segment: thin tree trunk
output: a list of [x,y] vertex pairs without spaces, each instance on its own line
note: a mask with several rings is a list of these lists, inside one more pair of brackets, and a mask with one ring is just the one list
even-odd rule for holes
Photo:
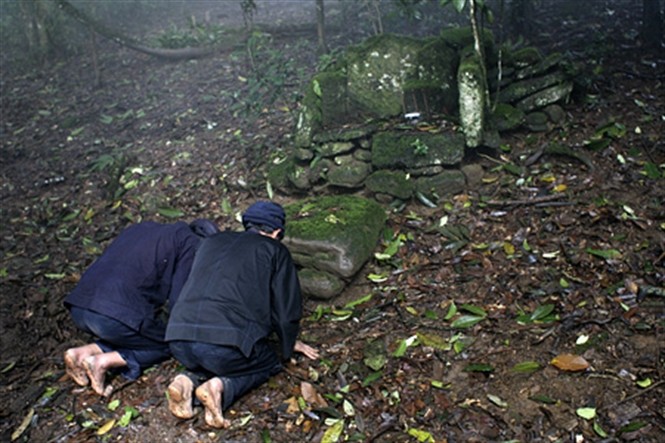
[[379,36],[383,34],[383,27],[381,14],[380,7],[380,0],[372,0],[372,3],[374,7],[376,16],[378,32]]
[[510,25],[512,36],[522,36],[527,38],[531,36],[533,29],[532,20],[534,9],[534,0],[514,0],[511,2],[510,15]]
[[660,0],[642,0],[642,24],[641,35],[644,46],[655,48],[659,48],[663,43],[663,19],[660,6]]
[[50,41],[46,29],[45,17],[46,13],[43,5],[40,0],[21,0],[19,3],[20,10],[26,24],[26,40],[28,43],[28,51],[34,59],[43,64],[46,55],[50,52]]
[[98,88],[102,86],[101,72],[99,67],[98,60],[98,49],[97,44],[96,33],[90,28],[90,39],[92,59],[93,68],[95,76],[94,83],[95,87]]
[[317,27],[318,43],[319,51],[322,55],[328,52],[327,42],[325,36],[325,19],[324,4],[324,0],[316,0]]
[[478,56],[484,83],[483,86],[485,93],[485,101],[484,106],[489,110],[489,95],[487,77],[487,71],[485,63],[484,50],[477,19],[477,13],[476,0],[469,0],[470,14],[470,18],[474,40],[474,47],[475,51]]

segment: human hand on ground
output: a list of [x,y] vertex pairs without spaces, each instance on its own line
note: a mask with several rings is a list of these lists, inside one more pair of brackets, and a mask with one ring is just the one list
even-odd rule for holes
[[303,354],[310,359],[314,360],[319,358],[319,351],[311,346],[308,345],[299,340],[297,340],[294,347],[294,351],[299,352]]

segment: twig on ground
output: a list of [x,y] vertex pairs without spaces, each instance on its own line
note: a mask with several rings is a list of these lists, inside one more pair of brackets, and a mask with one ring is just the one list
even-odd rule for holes
[[647,393],[664,384],[665,384],[665,380],[662,380],[638,392],[614,403],[598,408],[599,411],[612,409],[621,404],[639,397]]
[[396,417],[391,417],[382,423],[377,431],[367,439],[367,443],[370,443],[378,439],[380,436],[393,429],[396,428]]
[[[492,200],[485,202],[487,205],[494,206],[516,206],[537,205],[551,202],[559,200],[565,197],[564,195],[551,194],[553,195],[548,195],[539,197],[535,197],[527,199],[513,200]],[[560,202],[562,203],[573,204],[575,203],[569,202]]]

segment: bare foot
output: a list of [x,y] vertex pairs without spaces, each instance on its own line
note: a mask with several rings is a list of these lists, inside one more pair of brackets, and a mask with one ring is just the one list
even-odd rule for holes
[[83,360],[83,366],[88,377],[92,388],[98,395],[104,396],[105,392],[105,385],[104,387],[106,369],[101,367],[96,356],[89,356]]
[[194,413],[192,405],[192,394],[194,385],[191,379],[183,374],[179,374],[174,379],[169,386],[167,390],[168,394],[168,406],[171,413],[175,416],[181,419],[188,419],[194,416]]
[[215,377],[200,386],[196,390],[196,396],[205,408],[205,421],[208,426],[219,429],[230,427],[230,421],[223,419],[221,403],[223,391],[223,383],[219,378]]
[[80,364],[80,360],[77,358],[76,353],[74,349],[70,349],[65,352],[64,357],[66,372],[73,381],[80,386],[86,386],[89,384],[89,380],[85,370]]
[[64,355],[64,363],[65,361],[66,372],[74,382],[81,386],[86,386],[90,383],[83,364],[83,360],[90,356],[102,353],[101,348],[95,343],[91,343],[86,345],[68,349]]
[[105,377],[107,370],[113,368],[127,366],[127,363],[117,351],[112,351],[91,356],[83,360],[83,366],[90,381],[91,386],[96,393],[102,396],[106,397],[110,396],[113,391],[112,385],[110,385],[105,388]]

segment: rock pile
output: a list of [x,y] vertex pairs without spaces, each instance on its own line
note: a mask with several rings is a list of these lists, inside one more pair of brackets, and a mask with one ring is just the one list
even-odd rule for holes
[[[482,170],[476,165],[463,164],[467,150],[482,146],[498,148],[501,132],[517,130],[546,131],[563,121],[565,113],[561,105],[571,93],[572,83],[562,66],[562,56],[558,53],[544,58],[534,47],[502,52],[501,70],[490,69],[486,79],[479,78],[479,61],[472,49],[473,39],[470,30],[456,28],[442,33],[440,37],[418,40],[406,37],[379,36],[351,49],[332,66],[314,77],[303,101],[294,136],[294,146],[290,156],[279,160],[270,170],[268,179],[274,188],[287,193],[307,193],[326,190],[363,191],[381,202],[405,201],[415,197],[427,204],[434,204],[444,196],[457,193],[479,181]],[[483,36],[487,67],[499,66],[499,52],[487,31]],[[497,104],[488,109],[487,93]]]

